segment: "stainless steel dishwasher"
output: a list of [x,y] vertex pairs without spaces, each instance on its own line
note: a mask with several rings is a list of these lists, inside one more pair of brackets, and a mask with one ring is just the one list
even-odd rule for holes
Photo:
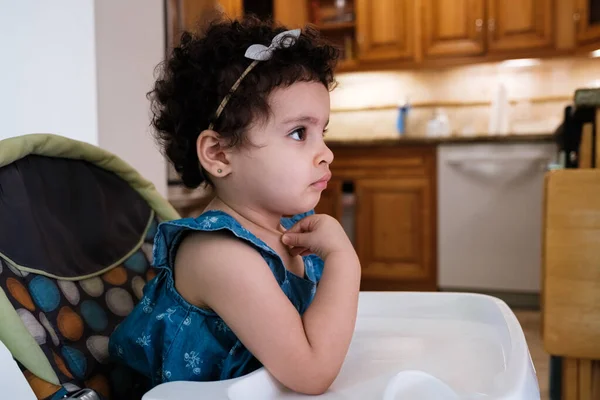
[[450,144],[438,146],[438,246],[439,288],[444,289],[457,289],[527,293],[539,293],[541,260],[543,184],[548,164],[556,159],[556,145],[552,143],[527,143]]

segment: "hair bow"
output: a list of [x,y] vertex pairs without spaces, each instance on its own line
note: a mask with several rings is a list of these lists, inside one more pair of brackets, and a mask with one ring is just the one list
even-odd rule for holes
[[272,57],[274,50],[281,48],[286,48],[292,46],[299,37],[301,32],[300,28],[283,32],[277,35],[273,38],[271,43],[268,47],[261,44],[253,44],[246,50],[245,57],[251,59],[259,61],[264,61],[268,60]]
[[289,47],[293,45],[299,37],[301,33],[301,29],[295,29],[283,32],[277,35],[273,38],[271,43],[268,47],[260,44],[253,44],[245,51],[245,57],[254,60],[246,69],[234,84],[227,95],[223,98],[216,111],[213,120],[209,125],[208,129],[214,129],[214,123],[219,117],[233,94],[237,89],[244,78],[258,63],[260,61],[265,61],[271,59],[274,50]]

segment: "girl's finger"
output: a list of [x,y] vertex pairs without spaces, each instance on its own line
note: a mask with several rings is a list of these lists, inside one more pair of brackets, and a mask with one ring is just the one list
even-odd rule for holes
[[290,255],[295,257],[296,256],[308,251],[308,249],[304,247],[293,247],[288,249],[288,251]]

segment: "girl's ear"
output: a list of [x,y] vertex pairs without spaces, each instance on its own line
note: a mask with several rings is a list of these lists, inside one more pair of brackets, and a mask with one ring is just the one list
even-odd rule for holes
[[231,173],[230,153],[224,143],[223,139],[216,131],[210,130],[205,130],[200,133],[197,139],[196,145],[199,162],[207,173],[216,178],[223,178]]

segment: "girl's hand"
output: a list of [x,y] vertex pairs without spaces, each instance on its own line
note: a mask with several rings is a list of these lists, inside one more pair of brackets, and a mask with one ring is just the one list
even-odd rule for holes
[[339,252],[354,251],[351,243],[339,222],[331,216],[324,214],[315,214],[306,217],[300,220],[286,232],[282,235],[282,242],[290,247],[290,255],[306,255],[311,253],[315,254],[324,260],[333,253]]

